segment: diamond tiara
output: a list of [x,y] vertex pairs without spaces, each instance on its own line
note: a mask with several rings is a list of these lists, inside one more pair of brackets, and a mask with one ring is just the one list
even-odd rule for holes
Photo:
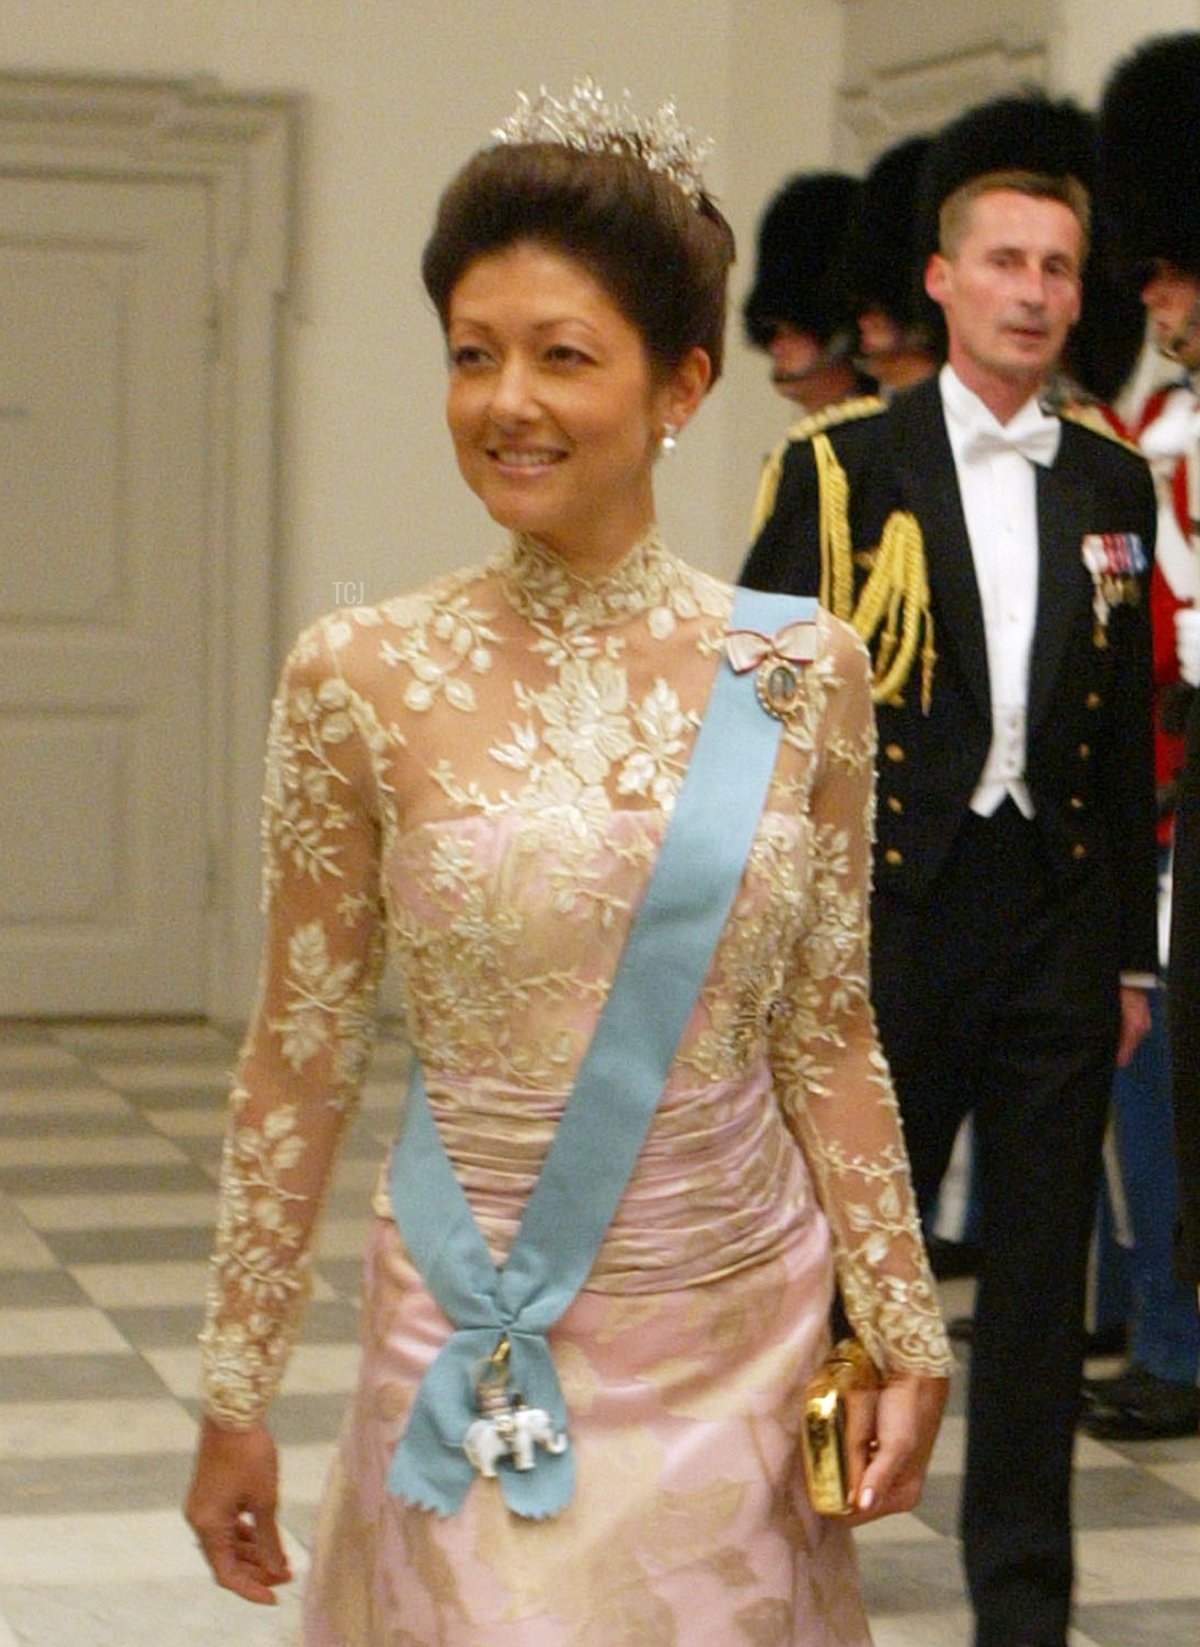
[[698,205],[705,190],[700,166],[713,147],[711,140],[700,140],[679,122],[673,98],[664,103],[651,118],[635,114],[626,91],[620,103],[608,103],[598,85],[589,77],[576,82],[566,102],[553,98],[543,87],[535,99],[520,91],[517,111],[490,134],[501,144],[556,143],[587,153],[617,152],[632,155],[676,184],[693,205]]

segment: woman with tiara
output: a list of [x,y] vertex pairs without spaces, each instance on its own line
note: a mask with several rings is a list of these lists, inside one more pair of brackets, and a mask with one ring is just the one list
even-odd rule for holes
[[[277,1455],[264,1419],[298,1332],[322,1195],[368,1059],[373,1000],[385,951],[399,975],[415,1062],[399,1138],[377,1192],[366,1270],[361,1369],[320,1515],[303,1614],[307,1647],[716,1647],[869,1643],[849,1528],[915,1504],[941,1412],[950,1358],[914,1214],[900,1125],[868,1005],[866,956],[873,729],[865,654],[849,629],[811,604],[739,592],[677,559],[656,528],[653,474],[720,373],[732,236],[699,176],[700,150],[667,107],[643,121],[584,82],[567,101],[529,99],[443,194],[422,270],[448,344],[447,420],[463,477],[507,536],[480,563],[380,606],[336,612],[302,633],[286,663],[271,721],[265,811],[267,937],[261,992],[233,1089],[204,1346],[205,1416],[187,1513],[220,1584],[264,1602],[288,1573],[275,1522]],[[798,1447],[803,1387],[828,1350],[835,1274],[847,1315],[880,1376],[853,1446],[849,1513],[818,1516],[806,1495]]]

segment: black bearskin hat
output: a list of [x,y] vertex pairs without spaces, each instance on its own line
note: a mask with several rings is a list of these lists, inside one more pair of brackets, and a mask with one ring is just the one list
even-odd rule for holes
[[830,280],[833,261],[841,245],[847,218],[860,186],[856,180],[842,173],[825,172],[796,175],[770,200],[759,225],[755,282],[743,306],[746,335],[753,347],[766,348],[778,322],[784,322],[826,344],[849,320]]
[[1160,259],[1200,278],[1200,33],[1188,32],[1152,38],[1116,67],[1102,99],[1100,115],[1100,174],[1098,211],[1123,262],[1130,267]]
[[850,215],[834,278],[850,310],[857,315],[873,307],[882,310],[892,321],[905,330],[928,326],[926,303],[918,303],[921,271],[916,258],[916,209],[921,170],[932,141],[928,136],[913,136],[884,151],[866,175]]
[[[1073,177],[1090,192],[1098,182],[1099,128],[1096,119],[1069,99],[1054,101],[1038,91],[1003,96],[972,108],[945,127],[928,149],[918,193],[917,258],[921,278],[929,256],[938,249],[940,208],[949,197],[972,179],[993,172],[1017,170],[1055,178]],[[1104,224],[1093,215],[1091,255],[1084,275],[1082,314],[1069,340],[1062,367],[1081,388],[1099,400],[1112,400],[1133,370],[1144,338],[1145,319],[1137,292],[1113,273]],[[945,335],[940,313],[926,297],[924,309],[939,336]]]
[[1084,273],[1081,316],[1068,337],[1062,366],[1076,384],[1094,399],[1108,404],[1115,400],[1133,372],[1146,335],[1146,314],[1136,287],[1115,268],[1104,241],[1103,227],[1093,222],[1093,249]]
[[1037,91],[1001,97],[969,109],[941,131],[927,153],[918,194],[918,256],[922,269],[929,255],[938,249],[940,208],[955,191],[977,177],[993,172],[1019,170],[1057,178],[1074,177],[1089,191],[1095,182],[1098,140],[1096,120],[1070,100],[1053,101]]

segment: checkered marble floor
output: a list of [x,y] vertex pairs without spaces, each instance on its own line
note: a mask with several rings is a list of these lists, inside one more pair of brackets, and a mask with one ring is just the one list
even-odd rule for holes
[[[209,1244],[231,1040],[205,1024],[9,1024],[0,1024],[0,1647],[282,1647],[296,1638],[296,1586],[275,1609],[253,1609],[212,1586],[178,1510],[188,1479],[196,1411],[198,1310]],[[1200,1438],[1123,1447],[1081,1442],[1077,1493],[1081,1581],[1074,1647],[1193,1647],[1200,1638]],[[273,1417],[283,1459],[283,1519],[297,1571],[302,1573],[326,1464],[356,1363],[356,1301],[370,1187],[391,1128],[405,1063],[401,1045],[383,1040],[358,1122],[344,1152],[327,1217],[308,1327]],[[872,1525],[859,1535],[862,1570],[878,1647],[966,1647],[970,1638],[954,1535],[962,1429],[960,1380],[919,1511]],[[969,1306],[969,1282],[945,1287],[949,1314]]]

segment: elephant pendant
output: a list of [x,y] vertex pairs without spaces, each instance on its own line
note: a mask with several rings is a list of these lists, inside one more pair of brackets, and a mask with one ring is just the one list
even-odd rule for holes
[[507,1366],[510,1342],[504,1336],[486,1364],[477,1385],[477,1403],[481,1416],[468,1426],[462,1445],[469,1462],[484,1478],[495,1478],[499,1461],[508,1458],[517,1471],[529,1471],[535,1467],[537,1446],[552,1454],[562,1454],[569,1443],[566,1434],[556,1429],[551,1415],[544,1408],[527,1406],[520,1393],[508,1389]]

